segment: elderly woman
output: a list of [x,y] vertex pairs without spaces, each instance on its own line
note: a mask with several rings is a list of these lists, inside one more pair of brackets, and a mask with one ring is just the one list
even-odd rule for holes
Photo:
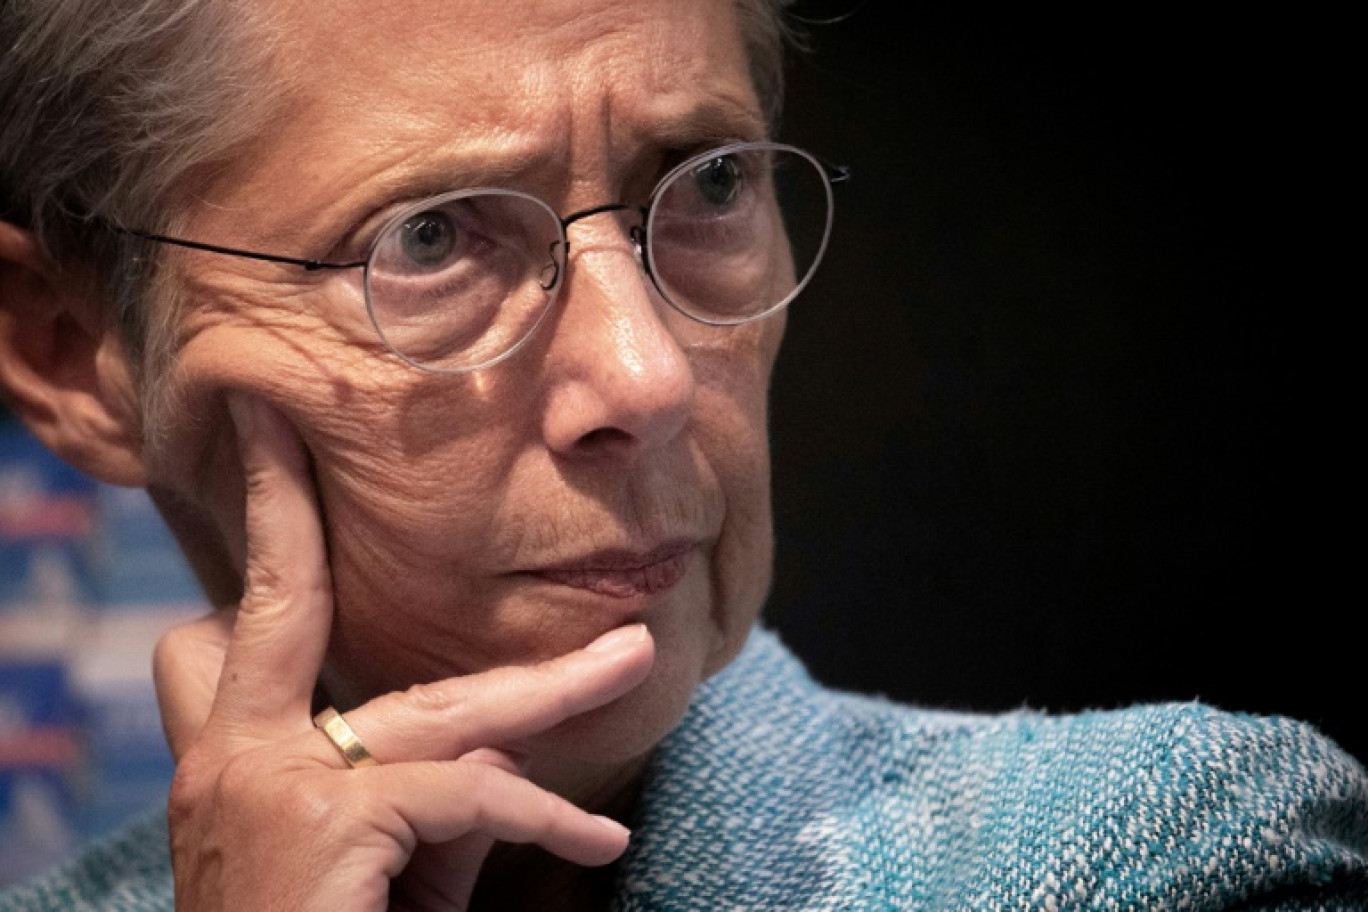
[[281,0],[0,0],[0,387],[11,407],[52,450],[97,478],[150,491],[220,612],[162,639],[155,666],[166,731],[179,765],[166,809],[50,875],[0,897],[7,909],[748,909],[1361,908],[1368,903],[1368,783],[1360,766],[1307,726],[1186,704],[1067,717],[946,715],[823,690],[757,621],[772,574],[765,393],[790,302],[810,279],[828,239],[835,168],[771,138],[779,99],[784,16],[780,0],[568,0],[302,4]]

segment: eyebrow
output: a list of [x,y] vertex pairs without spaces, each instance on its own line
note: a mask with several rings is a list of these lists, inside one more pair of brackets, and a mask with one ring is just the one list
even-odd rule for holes
[[328,232],[340,242],[354,240],[384,222],[384,213],[403,203],[441,194],[455,189],[503,186],[520,175],[545,166],[556,157],[551,150],[520,149],[491,143],[437,151],[424,155],[413,155],[409,159],[421,162],[417,167],[409,168],[402,165],[389,169],[380,176],[367,180],[361,193],[350,200],[345,211],[334,215],[336,228]]
[[420,168],[385,175],[372,181],[364,197],[370,210],[384,206],[387,202],[435,195],[454,189],[488,186],[503,186],[523,174],[543,168],[558,156],[552,150],[464,147],[428,157]]
[[660,120],[646,133],[646,137],[657,144],[690,147],[712,143],[723,144],[734,141],[758,141],[768,138],[768,128],[764,117],[744,103],[725,104],[715,100],[696,104],[679,115]]

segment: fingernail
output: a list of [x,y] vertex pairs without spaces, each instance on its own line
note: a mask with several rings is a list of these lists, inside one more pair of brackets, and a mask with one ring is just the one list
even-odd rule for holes
[[599,654],[608,654],[625,651],[639,643],[646,634],[645,624],[637,623],[628,626],[617,628],[603,635],[587,646],[586,651]]
[[611,831],[614,835],[630,837],[631,831],[626,827],[609,817],[598,815],[590,815],[607,830]]

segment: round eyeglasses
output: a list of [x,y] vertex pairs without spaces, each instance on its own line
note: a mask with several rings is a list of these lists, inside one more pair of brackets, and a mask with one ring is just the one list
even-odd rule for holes
[[639,261],[663,300],[680,313],[707,325],[732,326],[759,319],[788,305],[810,281],[826,249],[833,217],[832,183],[846,179],[847,172],[795,147],[769,142],[729,144],[692,157],[666,173],[643,206],[612,202],[561,217],[541,199],[513,189],[477,188],[452,191],[410,205],[387,222],[375,237],[365,261],[334,263],[275,256],[130,231],[148,240],[318,269],[363,268],[366,306],[375,329],[392,353],[417,368],[440,373],[461,373],[492,366],[517,351],[534,333],[551,309],[563,282],[570,250],[567,229],[576,221],[606,212],[639,213],[640,221],[628,230]]

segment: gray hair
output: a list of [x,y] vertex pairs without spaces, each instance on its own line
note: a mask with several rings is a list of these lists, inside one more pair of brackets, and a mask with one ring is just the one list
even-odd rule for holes
[[0,218],[30,229],[46,253],[63,268],[75,268],[99,280],[127,342],[137,354],[146,335],[148,314],[141,305],[155,259],[137,239],[105,230],[99,223],[142,227],[167,225],[172,216],[164,207],[187,182],[230,157],[234,149],[263,128],[274,104],[263,91],[275,83],[262,78],[269,55],[262,28],[254,28],[246,10],[229,0],[0,0],[0,141]]
[[[46,253],[65,267],[78,269],[99,281],[138,373],[155,377],[169,352],[159,350],[167,314],[153,315],[150,301],[159,297],[155,268],[160,254],[132,236],[108,230],[111,225],[175,234],[177,192],[230,158],[241,144],[264,129],[275,114],[284,86],[270,77],[270,29],[250,16],[255,4],[229,0],[0,0],[0,105],[0,218],[31,230]],[[794,36],[784,17],[791,0],[736,0],[740,27],[747,46],[752,78],[772,125],[777,124],[782,98],[785,43]]]

